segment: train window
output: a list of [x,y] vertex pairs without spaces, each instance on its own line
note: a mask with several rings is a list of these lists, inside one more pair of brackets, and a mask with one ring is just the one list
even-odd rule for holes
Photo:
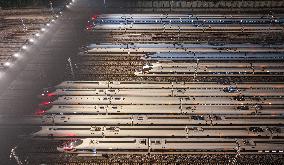
[[107,98],[103,98],[103,100],[107,100]]
[[161,144],[161,141],[159,140],[155,140],[150,142],[153,144],[157,144],[157,145]]
[[223,119],[219,116],[215,116],[217,115],[213,116],[213,119],[217,120],[221,120]]
[[185,108],[188,110],[193,108],[190,106]]
[[141,115],[140,117],[139,115],[138,120],[143,120],[144,119]]
[[145,140],[140,140],[139,143],[141,144],[145,144],[146,146],[146,140],[144,139]]
[[104,109],[104,107],[100,107],[100,109]]
[[120,128],[116,127],[109,127],[108,130],[119,132]]
[[264,129],[260,127],[249,127],[249,131],[256,132],[264,132]]
[[117,107],[112,107],[112,109],[117,109]]
[[113,126],[111,127],[109,127],[108,130],[115,130],[117,128]]
[[195,115],[197,116],[191,116],[191,119],[196,120],[204,120],[204,117],[199,115]]
[[122,98],[115,98],[115,100],[120,100]]
[[101,131],[101,127],[91,127],[90,131]]

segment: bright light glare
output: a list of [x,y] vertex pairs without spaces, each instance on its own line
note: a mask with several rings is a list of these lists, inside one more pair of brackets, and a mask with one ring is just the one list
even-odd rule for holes
[[70,8],[70,6],[68,5],[65,6],[68,8]]
[[36,36],[39,37],[41,35],[38,33],[36,33]]
[[43,31],[43,32],[47,30],[44,28],[42,28],[41,31]]
[[56,20],[53,19],[50,21],[54,22]]
[[3,66],[9,67],[11,64],[9,62],[7,62],[3,64],[5,65]]
[[20,54],[16,53],[12,56],[17,57],[19,57],[19,55]]
[[50,24],[48,23],[45,25],[50,26]]
[[23,48],[22,49],[26,50],[27,48],[27,46],[25,45],[21,47]]
[[31,39],[28,40],[32,43],[36,42],[35,41],[35,40],[31,38]]

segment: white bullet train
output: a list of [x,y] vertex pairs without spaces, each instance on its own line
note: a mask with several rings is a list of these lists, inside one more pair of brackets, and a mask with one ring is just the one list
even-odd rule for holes
[[246,153],[272,153],[274,154],[279,153],[283,153],[283,149],[284,141],[276,139],[237,139],[215,138],[206,138],[202,139],[198,138],[88,138],[84,139],[79,139],[65,143],[58,147],[57,146],[57,151],[78,154],[110,154],[114,153],[123,154],[146,154],[144,153],[152,154],[189,153],[196,153],[194,154],[203,153],[233,153],[237,154]]
[[162,53],[152,53],[146,54],[140,58],[143,60],[152,61],[189,61],[198,60],[202,61],[204,60],[208,61],[221,60],[230,60],[228,61],[235,60],[241,60],[239,61],[247,60],[245,61],[252,60],[262,60],[260,61],[267,60],[284,60],[284,55],[283,53],[279,53],[273,52],[275,53],[266,52],[262,52],[256,53],[250,52],[248,53],[244,52],[240,53],[236,52],[229,52],[231,53],[223,52],[218,53],[210,52],[202,52],[204,53],[199,52],[193,53],[195,52],[173,52],[169,53],[165,52],[160,52]]
[[199,115],[210,114],[214,115],[215,114],[220,114],[220,115],[224,114],[247,115],[251,114],[268,115],[278,115],[284,113],[284,105],[224,105],[209,105],[211,106],[203,105],[159,105],[53,105],[45,111],[45,114],[49,114],[80,115],[124,115],[143,114],[147,115],[156,114],[165,114],[163,115],[178,114],[183,115],[190,114],[195,115],[193,114]]
[[192,126],[187,126],[42,126],[40,130],[31,135],[35,138],[53,138],[57,139],[80,138],[124,138],[128,137],[137,138],[164,137],[187,138],[214,138],[218,137],[229,138],[247,138],[260,137],[264,139],[279,138],[284,138],[284,127],[278,126],[228,126]]
[[282,53],[284,52],[284,45],[282,44],[272,44],[267,45],[259,44],[227,44],[223,45],[201,44],[169,44],[165,43],[155,44],[118,44],[106,43],[102,44],[92,44],[86,47],[88,49],[86,53],[89,53],[89,55],[95,55],[95,53],[109,52],[113,53],[122,52],[126,52],[130,54],[133,53],[145,53],[168,52],[185,52],[183,53],[192,52],[203,52],[201,53],[212,52],[218,53],[220,52],[233,53],[237,52],[242,53],[246,52],[247,53],[261,53],[265,52]]
[[162,97],[164,96],[156,97],[140,97],[136,96],[132,97],[120,96],[63,96],[59,97],[54,101],[48,104],[55,105],[254,105],[258,104],[263,105],[269,105],[274,104],[283,105],[283,97],[275,96],[267,96],[253,97],[241,95],[236,96],[209,96],[175,97]]
[[[223,89],[227,87],[228,87],[228,85],[218,84],[219,83],[201,82],[164,82],[142,81],[136,82],[130,81],[65,81],[57,85],[52,89],[48,90],[44,90],[45,94],[46,94],[50,93],[51,96],[53,91],[56,89],[90,89],[99,92],[100,89],[209,89],[207,90],[216,89]],[[253,83],[247,82],[241,82],[243,83],[232,84],[229,86],[234,87],[240,89],[246,90],[253,89],[264,89],[266,88],[283,90],[284,88],[284,84],[282,83],[270,83],[272,82],[263,83],[251,82]]]
[[157,14],[127,14],[123,15],[109,14],[104,14],[100,15],[94,15],[92,18],[92,25],[99,24],[240,24],[244,25],[251,24],[283,24],[284,20],[281,16],[272,18],[267,16],[261,16],[253,15],[249,16],[245,15],[231,15],[224,16],[218,15],[209,17],[205,15],[189,15],[169,14],[165,15]]
[[284,118],[282,114],[278,115],[263,115],[259,116],[255,115],[46,115],[42,117],[42,125],[61,125],[82,126],[86,125],[109,126],[164,126],[181,126],[192,125],[196,126],[200,125],[204,125],[211,126],[209,125],[220,126],[230,125],[235,126],[250,126],[254,125],[265,126],[278,126],[284,124]]
[[222,62],[216,63],[202,62],[189,62],[185,63],[171,62],[165,62],[159,63],[159,62],[147,64],[141,68],[141,71],[136,71],[135,74],[137,76],[155,76],[153,77],[162,76],[167,76],[165,77],[174,76],[255,76],[284,76],[284,63],[268,63],[270,62],[262,63],[247,63],[249,62],[229,63]]

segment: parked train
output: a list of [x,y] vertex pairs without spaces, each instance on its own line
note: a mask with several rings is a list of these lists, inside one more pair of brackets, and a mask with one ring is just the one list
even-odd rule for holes
[[284,141],[282,140],[272,139],[268,140],[262,139],[241,139],[211,138],[206,139],[192,138],[122,138],[87,138],[85,139],[77,139],[63,144],[57,148],[58,151],[63,152],[79,154],[102,154],[106,153],[110,154],[113,153],[140,154],[151,153],[155,154],[160,153],[160,154],[171,153],[204,153],[224,153],[222,152],[231,153],[259,153],[263,152],[267,153],[271,152],[276,153],[282,153]]

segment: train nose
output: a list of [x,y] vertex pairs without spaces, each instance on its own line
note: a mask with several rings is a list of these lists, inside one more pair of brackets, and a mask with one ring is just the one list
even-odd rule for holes
[[59,152],[70,152],[75,151],[75,148],[73,146],[69,146],[63,145],[62,146],[58,146],[57,149]]

